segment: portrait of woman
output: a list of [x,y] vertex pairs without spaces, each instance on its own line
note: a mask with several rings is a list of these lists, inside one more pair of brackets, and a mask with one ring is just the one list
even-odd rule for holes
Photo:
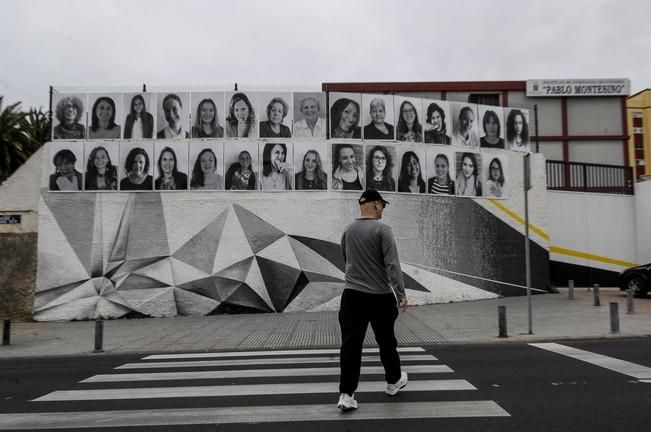
[[478,161],[479,155],[474,153],[461,153],[461,166],[457,174],[456,181],[456,195],[461,196],[482,196],[482,187],[480,178]]
[[117,190],[118,182],[118,178],[117,167],[113,165],[108,150],[102,146],[97,146],[91,150],[87,162],[84,185],[84,189],[88,191],[111,190]]
[[293,138],[326,139],[326,134],[327,128],[326,124],[325,111],[322,107],[325,107],[325,93],[299,93],[295,92],[293,95],[294,107],[294,119],[296,120],[293,126]]
[[188,130],[189,124],[189,118],[187,111],[189,104],[190,93],[171,93],[167,94],[159,94],[159,106],[157,127],[164,126],[157,132],[156,137],[160,139],[188,139],[190,134]]
[[330,110],[330,138],[346,138],[361,139],[361,128],[359,127],[360,115],[360,107],[359,103],[351,99],[343,97],[335,101]]
[[226,136],[234,138],[252,138],[256,137],[256,119],[253,106],[246,94],[239,92],[232,95],[229,105],[229,114],[226,120]]
[[54,173],[49,176],[49,191],[80,191],[82,187],[82,174],[76,170],[75,166],[77,158],[71,149],[61,149],[54,154],[53,163],[55,169]]
[[502,198],[506,196],[505,185],[506,181],[502,163],[499,158],[495,157],[489,162],[486,185],[487,196],[498,198]]
[[288,138],[292,136],[290,128],[283,124],[283,122],[289,111],[289,105],[282,97],[274,97],[266,106],[267,121],[260,122],[260,138],[277,138],[281,137]]
[[396,129],[396,138],[398,141],[417,142],[423,142],[423,135],[422,126],[419,122],[418,117],[418,112],[415,105],[410,100],[404,100],[401,104],[398,113],[398,121]]
[[387,191],[396,192],[396,184],[393,173],[393,159],[386,146],[377,145],[373,147],[367,152],[366,169],[366,187],[381,191]]
[[149,139],[153,138],[154,124],[154,119],[152,114],[148,112],[144,96],[140,94],[136,94],[131,98],[129,106],[129,112],[126,117],[125,121],[124,138],[127,139],[140,139],[144,138]]
[[369,114],[370,122],[363,128],[363,136],[365,140],[393,140],[395,136],[394,126],[385,121],[387,114],[386,104],[383,98],[375,97],[370,101],[369,108]]
[[506,125],[506,134],[507,144],[511,150],[529,151],[529,135],[528,124],[524,112],[518,109],[512,109],[507,116]]
[[269,191],[276,190],[292,190],[292,182],[293,178],[292,169],[292,164],[288,162],[287,145],[282,143],[266,143],[263,148],[262,163],[261,190],[265,190]]
[[450,165],[448,155],[439,152],[434,159],[434,171],[435,175],[429,178],[427,190],[429,194],[442,195],[455,195],[455,184],[450,175]]
[[93,105],[91,115],[91,124],[89,128],[88,135],[89,139],[119,139],[121,131],[120,126],[115,123],[116,113],[116,106],[114,101],[111,97],[103,96],[98,98]]
[[216,103],[210,98],[204,98],[199,103],[196,110],[195,122],[191,130],[193,138],[222,138],[224,135],[224,129],[219,124],[219,115]]
[[479,147],[479,139],[477,106],[473,104],[455,103],[451,103],[452,110],[454,117],[453,125],[454,131],[452,140],[455,145],[475,148]]
[[252,166],[252,158],[250,152],[245,149],[238,154],[238,162],[232,163],[229,167],[225,176],[225,190],[256,190],[256,176]]
[[76,96],[65,96],[56,103],[55,116],[59,124],[53,128],[53,139],[83,139],[86,137],[85,128],[80,122],[84,113],[84,105],[81,99]]
[[398,181],[398,192],[417,193],[425,193],[426,185],[422,174],[422,170],[419,157],[417,155],[414,151],[408,151],[403,154]]
[[301,164],[301,169],[295,176],[295,190],[327,190],[327,175],[323,168],[321,157],[318,151],[311,149],[306,151]]
[[364,181],[363,172],[357,158],[355,149],[352,144],[333,144],[333,154],[332,161],[333,165],[332,182],[332,190],[363,190]]
[[125,163],[124,168],[126,175],[120,182],[120,191],[143,190],[152,190],[153,182],[153,177],[149,175],[150,163],[150,159],[146,150],[140,147],[133,147],[128,153]]
[[204,148],[198,155],[193,167],[190,185],[190,189],[195,190],[223,190],[223,178],[218,172],[218,159],[214,151],[210,148]]
[[445,112],[441,106],[436,103],[429,103],[427,110],[426,123],[427,129],[424,134],[425,139],[425,143],[450,145],[451,139],[447,129],[446,116]]
[[159,155],[157,165],[158,171],[158,175],[154,183],[154,188],[157,190],[187,190],[187,174],[179,171],[178,166],[178,161],[177,156],[173,148],[166,146],[161,151]]
[[483,116],[482,125],[483,125],[484,135],[480,139],[480,147],[485,148],[493,148],[504,149],[504,140],[501,136],[501,131],[500,120],[497,113],[493,110],[486,110]]

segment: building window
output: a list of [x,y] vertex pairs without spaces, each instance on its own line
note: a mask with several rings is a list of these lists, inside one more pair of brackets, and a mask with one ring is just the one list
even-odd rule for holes
[[642,117],[638,117],[634,116],[632,120],[633,126],[635,128],[641,128],[642,126]]
[[638,149],[643,149],[644,147],[643,135],[641,134],[635,134],[634,136],[634,140],[635,148]]
[[480,93],[478,94],[470,94],[468,97],[468,102],[478,104],[496,106],[500,106],[500,94],[490,94]]

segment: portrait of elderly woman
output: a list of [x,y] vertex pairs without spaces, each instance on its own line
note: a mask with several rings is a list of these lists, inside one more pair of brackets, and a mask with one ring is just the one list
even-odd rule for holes
[[449,145],[451,141],[447,126],[446,115],[442,107],[436,103],[430,103],[428,106],[426,116],[426,129],[424,134],[425,138],[425,143]]
[[275,97],[270,100],[266,107],[267,120],[260,122],[260,138],[290,138],[292,135],[290,128],[283,123],[289,112],[289,104],[281,97]]
[[84,114],[84,105],[81,99],[76,96],[65,96],[57,102],[55,110],[55,116],[59,124],[53,128],[53,139],[83,139],[86,137],[84,125],[80,123]]
[[233,94],[229,103],[229,114],[226,120],[226,137],[237,138],[255,138],[257,133],[256,128],[256,118],[254,108],[248,96],[243,93],[239,92]]
[[121,130],[120,126],[115,122],[116,114],[116,105],[112,97],[106,96],[101,96],[94,102],[91,113],[91,122],[88,133],[88,139],[120,139]]
[[[363,136],[365,140],[393,140],[395,136],[394,126],[391,124],[386,122],[387,110],[386,104],[384,99],[379,97],[375,97],[370,101],[369,108],[369,118],[370,120],[363,129]],[[391,106],[391,111],[393,111],[393,107]]]
[[151,191],[153,186],[153,177],[149,174],[150,166],[150,158],[148,153],[143,147],[134,147],[129,151],[125,161],[124,167],[125,176],[120,182],[120,190],[124,191],[147,190]]
[[295,118],[302,118],[293,124],[293,134],[294,138],[303,138],[326,139],[326,124],[325,111],[321,108],[325,106],[325,95],[322,93],[294,93],[294,101],[295,111]]
[[88,157],[85,175],[84,189],[88,191],[94,191],[117,190],[118,182],[118,178],[117,167],[112,163],[110,155],[107,149],[103,146],[98,146],[93,148]]
[[344,97],[335,101],[330,110],[330,130],[331,138],[346,138],[361,139],[361,128],[359,127],[360,117],[360,106],[358,102],[348,98]]
[[55,153],[52,161],[55,168],[55,172],[49,176],[49,190],[54,191],[80,191],[82,187],[82,175],[75,167],[77,159],[74,153],[69,149],[61,149]]

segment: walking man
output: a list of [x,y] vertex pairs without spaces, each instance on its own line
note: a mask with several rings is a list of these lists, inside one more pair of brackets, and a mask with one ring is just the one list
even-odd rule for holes
[[353,396],[359,381],[363,343],[369,322],[373,329],[379,349],[387,383],[385,393],[392,396],[396,395],[400,389],[407,385],[408,379],[406,372],[401,372],[400,359],[397,350],[397,342],[394,332],[394,324],[400,311],[405,311],[407,307],[407,300],[396,246],[391,227],[379,221],[387,203],[375,189],[366,189],[358,200],[360,207],[360,217],[355,220],[345,229],[341,239],[341,245],[345,263],[345,288],[342,295],[339,318],[342,335],[342,344],[340,354],[340,397],[337,407],[343,411],[357,409],[357,402]]

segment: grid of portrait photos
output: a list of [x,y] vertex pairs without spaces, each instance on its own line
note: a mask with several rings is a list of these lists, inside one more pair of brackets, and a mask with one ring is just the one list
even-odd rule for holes
[[381,94],[302,92],[186,92],[85,94],[56,94],[53,99],[55,118],[52,141],[49,145],[49,191],[181,191],[194,190],[219,191],[280,191],[307,190],[358,191],[369,187],[386,192],[508,199],[510,186],[509,151],[529,152],[529,111],[521,109]]

